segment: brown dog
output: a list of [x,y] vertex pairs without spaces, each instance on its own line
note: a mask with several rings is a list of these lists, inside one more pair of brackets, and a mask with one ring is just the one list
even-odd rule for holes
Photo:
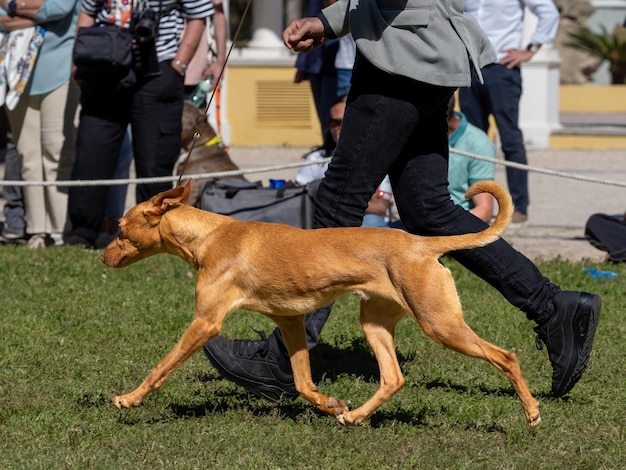
[[[186,177],[197,174],[214,173],[240,169],[231,159],[219,136],[208,122],[204,111],[185,101],[183,110],[182,121],[181,147],[184,151],[175,171],[177,175],[184,173]],[[208,179],[196,179],[192,189],[187,204],[198,207],[202,188]],[[246,179],[239,175],[233,175],[228,177]],[[196,132],[199,136],[194,145]]]
[[[337,228],[304,230],[278,224],[240,221],[194,208],[185,204],[189,195],[190,183],[160,194],[130,209],[120,223],[120,235],[101,253],[101,260],[109,267],[123,267],[160,252],[178,255],[198,271],[194,320],[175,347],[158,364],[139,387],[130,393],[113,398],[113,403],[120,409],[139,405],[149,392],[159,387],[173,371],[219,332],[224,319],[231,311],[240,308],[263,313],[277,323],[283,333],[290,356],[296,388],[300,394],[324,413],[335,415],[342,424],[361,424],[404,385],[404,381],[395,353],[394,332],[397,322],[407,313],[418,322],[427,335],[440,344],[458,352],[490,362],[509,379],[520,398],[528,424],[534,427],[540,423],[539,405],[530,392],[514,353],[503,350],[479,338],[464,322],[460,303],[451,274],[437,259],[446,252],[479,247],[496,240],[508,224],[512,211],[511,198],[499,184],[485,181],[472,186],[465,197],[488,191],[496,198],[500,209],[494,224],[482,232],[444,237],[418,237],[400,230],[356,228]],[[351,411],[339,400],[320,393],[312,380],[303,320],[305,315],[347,293],[354,293],[362,298],[360,322],[380,367],[380,387],[364,405]]]

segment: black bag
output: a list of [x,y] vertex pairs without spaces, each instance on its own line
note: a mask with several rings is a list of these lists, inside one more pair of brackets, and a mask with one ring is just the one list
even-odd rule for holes
[[73,51],[73,61],[77,68],[76,79],[88,79],[108,83],[116,87],[120,85],[127,86],[134,84],[133,57],[133,39],[129,30],[113,24],[104,23],[86,27],[82,27],[78,29]]
[[312,228],[313,222],[314,199],[319,184],[319,180],[303,187],[296,187],[291,182],[278,189],[262,187],[257,183],[235,179],[211,180],[204,185],[200,200],[200,209],[233,217],[240,220],[281,223],[304,229]]

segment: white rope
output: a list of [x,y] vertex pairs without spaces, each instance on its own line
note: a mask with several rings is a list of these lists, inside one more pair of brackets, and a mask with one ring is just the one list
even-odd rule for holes
[[500,165],[542,174],[571,179],[588,182],[621,187],[626,187],[626,182],[613,180],[609,180],[562,172],[559,171],[536,167],[503,160],[495,160],[492,158],[466,152],[456,149],[450,149],[450,152],[479,160],[483,160],[493,162],[496,164]]
[[[180,175],[157,177],[102,180],[87,180],[49,181],[6,181],[0,180],[0,187],[5,186],[53,186],[66,187],[89,186],[111,186],[133,184],[144,184],[179,181]],[[300,162],[275,166],[261,167],[243,170],[236,170],[188,175],[183,175],[183,179],[196,179],[219,178],[244,175],[249,174],[271,172],[279,170],[298,168],[304,166],[322,164],[331,160],[329,158],[306,162]]]
[[[181,177],[177,176],[172,176],[102,180],[41,181],[8,181],[0,180],[0,186],[56,186],[60,187],[93,186],[110,186],[134,184],[145,184],[177,181]],[[626,187],[626,182],[602,179],[541,168],[487,157],[455,149],[449,149],[453,153],[474,159],[487,161],[504,166],[532,172],[593,183],[622,187]],[[295,163],[239,170],[188,175],[184,175],[183,179],[204,179],[240,176],[248,174],[273,172],[281,170],[299,168],[305,166],[323,164],[330,161],[330,158],[320,160],[299,162]]]

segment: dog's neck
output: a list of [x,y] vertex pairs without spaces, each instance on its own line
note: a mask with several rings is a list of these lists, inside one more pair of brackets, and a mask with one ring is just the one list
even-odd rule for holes
[[[223,220],[216,221],[216,218],[229,220],[229,218],[198,209],[190,206],[180,206],[175,210],[164,214],[159,224],[159,231],[163,245],[168,253],[178,256],[191,266],[197,271],[202,267],[202,262],[206,249],[211,246],[210,241],[216,229],[221,229],[225,226]],[[202,237],[198,238],[198,233],[203,233]]]

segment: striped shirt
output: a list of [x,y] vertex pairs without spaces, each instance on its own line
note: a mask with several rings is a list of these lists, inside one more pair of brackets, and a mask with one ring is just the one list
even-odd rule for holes
[[156,48],[159,61],[169,60],[173,59],[178,49],[184,27],[184,19],[203,19],[214,15],[214,8],[211,0],[86,0],[82,0],[81,10],[88,15],[95,18],[95,23],[115,23],[121,26],[128,27],[130,18],[131,3],[135,3],[135,10],[145,10],[145,6],[156,13],[161,12],[156,42]]

